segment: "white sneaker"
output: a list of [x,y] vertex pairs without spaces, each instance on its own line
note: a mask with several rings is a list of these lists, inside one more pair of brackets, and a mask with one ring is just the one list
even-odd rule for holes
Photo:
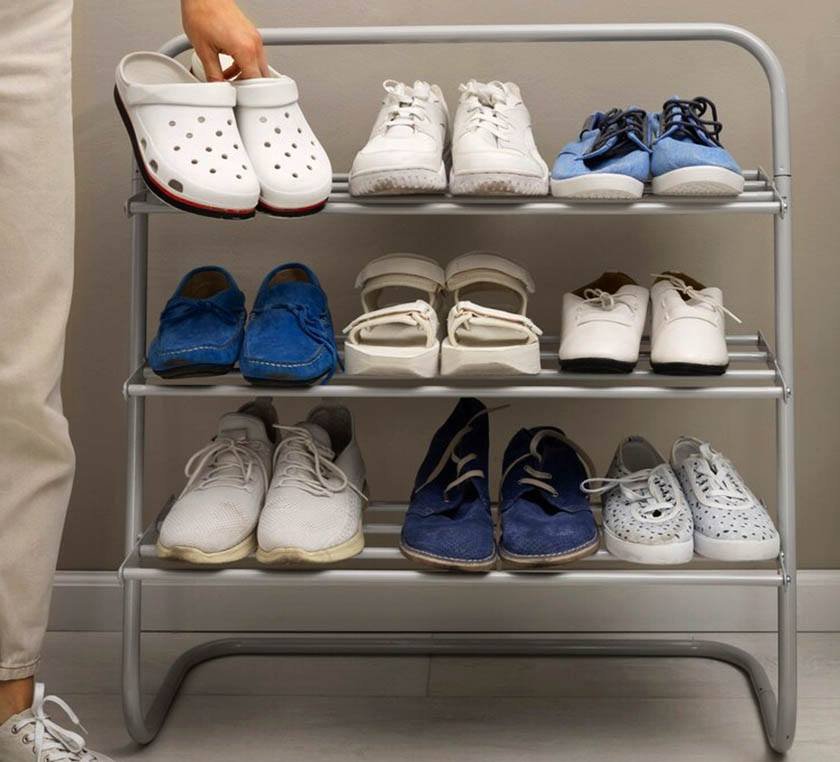
[[454,123],[452,151],[453,166],[450,181],[450,191],[457,195],[509,195],[532,196],[547,195],[549,186],[549,174],[547,165],[538,152],[533,135],[530,115],[522,100],[518,86],[510,82],[504,83],[496,81],[484,83],[471,80],[460,86],[461,96]]
[[306,421],[293,426],[278,426],[283,435],[274,453],[274,474],[259,523],[257,559],[263,563],[329,563],[349,558],[361,552],[364,546],[362,511],[367,499],[365,495],[365,466],[354,436],[352,417],[348,408],[324,405],[312,410]]
[[448,184],[444,157],[448,152],[449,113],[439,86],[418,80],[411,86],[392,80],[386,80],[383,84],[386,94],[367,143],[355,157],[349,176],[349,187],[351,195],[398,194],[443,192]]
[[158,555],[162,558],[174,558],[193,563],[216,564],[232,562],[246,557],[256,549],[255,530],[270,476],[273,427],[277,419],[271,400],[261,399],[244,405],[239,411],[221,416],[217,437],[193,455],[186,465],[187,484],[161,524],[157,546]]
[[626,373],[632,371],[638,361],[641,338],[647,314],[648,290],[635,283],[631,277],[619,272],[607,272],[593,282],[563,296],[561,340],[559,351],[560,367],[565,371],[589,373]]
[[87,749],[83,735],[61,726],[46,710],[49,703],[61,709],[73,725],[83,731],[78,717],[64,701],[55,696],[45,696],[44,684],[36,683],[32,708],[10,718],[0,726],[0,761],[5,762],[113,762],[110,758]]
[[667,272],[659,275],[651,290],[652,312],[651,339],[651,365],[654,372],[677,375],[720,375],[726,371],[729,361],[725,332],[725,315],[729,315],[739,323],[740,319],[723,306],[723,295],[719,288],[707,287],[681,273]]
[[606,477],[587,479],[580,487],[589,494],[603,494],[602,525],[607,550],[616,557],[631,562],[650,565],[687,563],[693,556],[693,527],[692,516],[676,476],[669,465],[649,442],[638,436],[626,438],[619,446]]
[[695,551],[701,555],[722,561],[754,561],[775,559],[779,554],[780,540],[778,533],[764,506],[749,489],[731,461],[706,442],[690,437],[682,437],[676,440],[672,448],[671,464],[679,479],[693,515]]

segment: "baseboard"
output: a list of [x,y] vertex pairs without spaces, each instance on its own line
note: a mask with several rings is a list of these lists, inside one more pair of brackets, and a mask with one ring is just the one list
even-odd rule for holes
[[[588,585],[554,591],[526,588],[503,593],[478,589],[466,597],[455,592],[391,586],[374,589],[356,588],[352,596],[340,588],[295,588],[165,587],[144,585],[143,616],[145,629],[152,631],[485,631],[627,632],[684,631],[770,631],[776,628],[776,590],[763,588]],[[56,578],[50,626],[54,630],[114,631],[121,627],[121,590],[116,574],[109,572],[58,572]],[[799,629],[803,631],[840,631],[840,570],[806,570],[799,573]]]

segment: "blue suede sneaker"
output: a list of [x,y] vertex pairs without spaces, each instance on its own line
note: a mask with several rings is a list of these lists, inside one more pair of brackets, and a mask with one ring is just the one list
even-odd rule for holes
[[[720,142],[722,124],[718,119],[715,104],[704,96],[690,100],[681,100],[676,97],[666,101],[660,114],[652,114],[650,120],[653,135],[651,164],[653,193],[661,195],[717,196],[737,195],[744,191],[744,179],[740,166]],[[711,112],[709,119],[702,119],[707,111]]]
[[246,329],[240,360],[242,376],[252,383],[282,385],[311,385],[328,381],[335,372],[338,362],[333,326],[326,296],[315,274],[307,266],[297,263],[288,263],[275,268],[265,277],[257,296]]
[[244,295],[229,272],[220,267],[207,266],[194,269],[185,275],[161,314],[158,332],[149,346],[148,361],[154,372],[165,378],[223,374],[232,370],[239,356],[246,316]]
[[503,560],[518,566],[548,566],[570,562],[597,552],[601,539],[586,495],[579,486],[588,476],[588,457],[557,428],[541,427],[532,429],[521,429],[511,440],[504,455],[500,505],[501,534],[499,551]]
[[418,472],[401,534],[400,550],[408,558],[431,566],[468,571],[486,571],[495,567],[497,557],[487,475],[489,442],[488,410],[481,402],[473,398],[462,398],[446,421],[435,433],[426,456]]
[[587,119],[578,140],[567,144],[556,158],[551,175],[551,191],[553,196],[563,198],[629,199],[642,197],[645,182],[650,179],[650,153],[646,113],[639,108],[631,107],[625,110],[615,108],[606,113],[596,112]]

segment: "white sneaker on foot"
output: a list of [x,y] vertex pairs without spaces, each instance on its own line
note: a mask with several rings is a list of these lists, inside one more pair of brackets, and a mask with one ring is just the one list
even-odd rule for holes
[[185,469],[188,481],[181,494],[165,517],[160,527],[157,551],[160,558],[173,558],[193,563],[206,564],[227,563],[245,558],[256,549],[256,527],[270,477],[273,440],[273,427],[277,419],[274,408],[269,399],[259,399],[245,405],[239,411],[221,416],[217,437],[191,457]]
[[83,731],[78,717],[64,701],[55,696],[45,696],[44,684],[36,683],[33,704],[31,708],[10,718],[0,726],[0,761],[5,762],[113,762],[110,758],[88,749],[81,734],[63,727],[46,712],[47,705],[51,704],[62,710],[73,725]]
[[349,189],[353,196],[443,192],[447,185],[445,158],[448,148],[449,113],[440,87],[418,80],[411,86],[392,80],[386,80],[383,84],[386,94],[367,143],[355,157],[349,176]]
[[692,437],[679,437],[672,447],[671,464],[678,477],[693,515],[694,527],[694,543],[696,552],[706,557],[726,561],[754,561],[775,559],[781,550],[779,535],[763,504],[749,489],[731,461],[707,443]]
[[472,80],[460,86],[461,96],[454,123],[452,146],[452,170],[449,188],[454,195],[504,195],[537,196],[547,194],[549,185],[548,167],[538,152],[533,135],[530,115],[522,100],[518,86],[510,82],[504,83],[496,81],[484,83]]
[[293,426],[278,426],[282,436],[274,453],[274,474],[259,522],[257,560],[267,564],[304,563],[329,563],[350,558],[361,552],[364,546],[362,511],[367,499],[365,493],[365,466],[355,438],[351,413],[346,407],[326,405],[313,408],[306,421]]

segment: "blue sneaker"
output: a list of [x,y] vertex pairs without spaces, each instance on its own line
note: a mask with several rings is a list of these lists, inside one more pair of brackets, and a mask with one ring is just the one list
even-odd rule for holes
[[185,275],[161,314],[158,332],[149,346],[148,363],[157,375],[168,378],[223,374],[232,370],[239,356],[246,316],[244,295],[240,290],[231,274],[221,267],[207,266],[194,269]]
[[265,278],[258,293],[247,325],[240,360],[240,368],[243,376],[253,384],[310,385],[327,382],[335,372],[338,362],[333,326],[326,296],[315,274],[307,266],[297,263],[288,263],[275,268]]
[[599,549],[600,538],[587,496],[580,488],[581,483],[589,476],[582,451],[565,437],[561,430],[550,426],[531,429],[521,429],[511,440],[504,454],[500,504],[501,532],[499,553],[504,561],[520,566],[547,566],[565,563],[590,555]]
[[639,108],[631,107],[625,110],[615,108],[606,113],[596,112],[587,119],[577,141],[567,144],[556,158],[551,175],[551,191],[553,196],[563,198],[630,199],[642,197],[645,182],[650,179],[650,153],[646,113]]
[[426,456],[418,472],[401,534],[400,550],[408,558],[431,566],[468,571],[486,571],[495,567],[497,557],[487,475],[488,468],[489,430],[486,407],[475,398],[463,398],[433,437]]
[[[653,136],[651,165],[653,193],[661,195],[717,196],[737,195],[743,192],[744,180],[741,168],[720,142],[722,123],[718,121],[716,107],[708,98],[700,97],[690,100],[681,100],[675,97],[665,102],[661,114],[652,114],[650,119]],[[702,119],[707,111],[711,112],[709,119]]]

